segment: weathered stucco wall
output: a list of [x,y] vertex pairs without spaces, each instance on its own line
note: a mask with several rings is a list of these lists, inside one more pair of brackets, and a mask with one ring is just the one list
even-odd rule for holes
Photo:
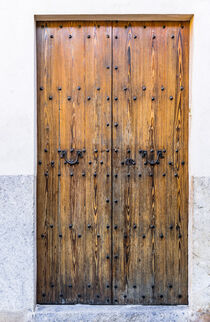
[[0,63],[1,112],[0,125],[1,148],[0,153],[0,303],[0,321],[30,321],[34,318],[38,321],[54,321],[54,317],[61,321],[78,320],[77,310],[81,312],[80,308],[70,312],[71,308],[37,308],[35,316],[34,312],[36,301],[36,262],[35,207],[36,145],[36,86],[35,45],[35,28],[34,15],[85,14],[194,14],[191,24],[190,89],[190,103],[191,117],[189,154],[190,158],[190,179],[191,183],[189,213],[189,307],[169,308],[161,309],[136,307],[135,309],[123,308],[116,309],[110,308],[109,312],[102,312],[83,310],[83,316],[87,317],[87,312],[95,321],[99,321],[98,316],[115,317],[117,321],[130,318],[136,321],[149,321],[149,315],[155,321],[174,321],[184,321],[197,319],[197,312],[205,312],[210,309],[210,269],[209,250],[210,236],[209,232],[210,222],[210,149],[210,128],[209,124],[210,112],[210,84],[209,80],[210,62],[210,43],[208,33],[210,29],[210,0],[204,0],[132,0],[108,0],[104,1],[88,0],[79,0],[74,2],[65,0],[39,0],[32,2],[24,0],[20,1],[1,1],[0,8],[1,42]]

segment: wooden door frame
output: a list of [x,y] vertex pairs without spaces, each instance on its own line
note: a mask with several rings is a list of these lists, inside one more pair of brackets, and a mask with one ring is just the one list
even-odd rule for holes
[[[188,144],[188,188],[188,257],[188,307],[190,302],[190,284],[192,273],[191,274],[192,246],[192,228],[193,200],[193,178],[191,172],[191,156],[192,146],[191,139],[192,135],[191,130],[191,112],[192,90],[192,58],[193,54],[192,52],[193,30],[193,14],[128,14],[114,15],[110,14],[106,15],[105,14],[97,15],[89,15],[83,14],[81,15],[34,15],[35,23],[35,35],[36,33],[36,23],[39,21],[111,21],[153,21],[175,21],[173,22],[187,21],[190,23],[189,30],[189,117]],[[36,137],[35,144],[36,148],[35,153],[35,175],[37,179],[37,175],[37,107],[37,70],[36,43],[35,39],[35,106],[36,106],[35,115],[36,124],[35,129]],[[35,239],[36,262],[35,279],[35,292],[37,295],[37,236]],[[35,208],[36,220],[37,218],[37,212],[36,203],[37,195],[35,192]],[[123,306],[128,306],[126,305],[120,305]]]

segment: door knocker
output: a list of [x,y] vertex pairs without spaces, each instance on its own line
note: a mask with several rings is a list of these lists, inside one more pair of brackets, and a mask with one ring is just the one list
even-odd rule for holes
[[144,163],[145,165],[149,164],[149,165],[153,166],[160,164],[160,159],[163,159],[164,157],[163,153],[167,152],[166,151],[165,149],[161,150],[157,150],[157,156],[156,160],[154,160],[154,156],[155,152],[152,148],[150,151],[150,156],[151,156],[153,157],[149,160],[148,152],[145,150],[139,150],[140,155],[141,153],[142,158],[145,158],[145,162]]
[[60,156],[63,160],[64,157],[65,163],[65,164],[69,164],[70,166],[74,165],[79,164],[79,158],[83,158],[83,151],[81,150],[77,150],[76,153],[76,158],[74,159],[69,159],[68,161],[67,156],[67,152],[66,150],[62,150],[57,152],[61,153],[60,154]]

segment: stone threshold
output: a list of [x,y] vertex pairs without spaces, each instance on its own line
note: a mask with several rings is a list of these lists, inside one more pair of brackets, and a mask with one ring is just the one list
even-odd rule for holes
[[96,322],[100,321],[104,322],[108,321],[113,322],[137,321],[152,322],[160,321],[171,322],[175,322],[196,321],[196,317],[190,311],[189,306],[153,306],[131,305],[115,305],[111,306],[103,305],[83,305],[79,304],[77,305],[37,305],[35,310],[34,317],[34,321],[39,322],[45,322],[43,321],[52,322],[64,322],[75,321]]

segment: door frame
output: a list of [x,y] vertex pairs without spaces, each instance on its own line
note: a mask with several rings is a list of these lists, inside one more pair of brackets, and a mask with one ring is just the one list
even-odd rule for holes
[[[81,15],[34,15],[35,24],[34,25],[35,30],[34,34],[35,40],[35,55],[34,53],[35,61],[34,63],[35,67],[35,112],[35,151],[34,155],[35,173],[35,198],[34,202],[35,214],[35,229],[37,232],[36,222],[37,224],[37,211],[36,204],[37,194],[36,190],[37,176],[37,68],[36,45],[36,23],[40,21],[111,21],[157,21],[172,21],[176,22],[185,21],[189,21],[189,117],[188,144],[188,201],[189,199],[188,206],[188,305],[184,305],[189,307],[191,300],[191,296],[192,288],[191,284],[192,270],[192,240],[193,242],[192,233],[193,198],[193,179],[191,166],[192,154],[193,151],[192,146],[192,139],[191,122],[192,116],[191,112],[192,100],[192,64],[193,54],[192,50],[193,34],[193,22],[194,14],[131,14],[111,15],[113,14],[89,15],[83,14]],[[35,233],[35,282],[35,301],[37,301],[37,237]],[[120,307],[127,307],[127,305],[120,305]],[[92,307],[98,307],[98,305],[92,305]],[[74,305],[67,305],[70,307],[74,307]],[[63,306],[62,304],[57,306]],[[47,306],[53,306],[52,304]],[[146,308],[148,305],[144,305]]]

